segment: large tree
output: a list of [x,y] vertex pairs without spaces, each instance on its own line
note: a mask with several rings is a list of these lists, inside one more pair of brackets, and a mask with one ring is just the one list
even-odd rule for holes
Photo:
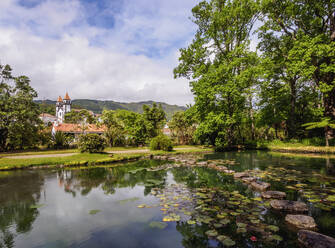
[[39,142],[39,133],[41,126],[41,122],[39,118],[39,109],[37,104],[32,100],[37,96],[37,92],[31,87],[29,78],[25,76],[13,77],[11,74],[11,68],[7,65],[4,66],[0,65],[0,150],[15,149],[20,149],[34,147]]
[[181,54],[179,59],[180,63],[174,71],[175,77],[185,77],[192,80],[190,85],[195,96],[195,109],[200,122],[197,134],[201,141],[220,147],[233,145],[237,143],[241,140],[241,132],[240,127],[244,117],[248,111],[248,99],[251,88],[257,74],[255,65],[257,61],[257,53],[249,51],[249,36],[257,15],[257,4],[251,0],[213,0],[209,2],[202,1],[192,9],[193,19],[198,28],[192,43],[186,48],[180,50]]
[[[288,53],[282,53],[282,56],[287,56],[289,72],[293,75],[299,75],[305,82],[312,81],[322,94],[322,100],[324,117],[331,122],[335,121],[335,0],[312,0],[308,1],[298,0],[263,0],[261,3],[261,9],[264,16],[264,24],[262,28],[265,33],[269,34],[273,34],[279,39],[290,39],[290,45],[286,44],[290,48]],[[332,133],[329,124],[325,128],[325,137],[327,146]],[[278,48],[273,48],[278,52]]]
[[148,133],[148,137],[151,138],[155,137],[161,133],[161,129],[163,128],[166,121],[166,114],[164,110],[163,109],[161,104],[157,105],[156,103],[153,103],[152,107],[146,106],[148,105],[143,105],[143,115]]

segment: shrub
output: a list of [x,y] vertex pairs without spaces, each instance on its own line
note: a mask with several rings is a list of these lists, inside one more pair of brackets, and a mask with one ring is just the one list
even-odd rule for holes
[[106,147],[107,146],[106,141],[103,137],[97,134],[84,134],[79,136],[78,147],[81,152],[85,152],[94,153],[102,152]]
[[52,138],[52,143],[54,148],[57,149],[67,148],[69,147],[70,139],[67,135],[62,132],[56,132]]
[[164,135],[160,135],[153,138],[150,143],[150,149],[153,150],[157,150],[172,151],[173,149],[173,144],[171,140],[171,139]]

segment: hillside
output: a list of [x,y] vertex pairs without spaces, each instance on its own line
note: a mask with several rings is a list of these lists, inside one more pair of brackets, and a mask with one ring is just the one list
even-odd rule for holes
[[[147,105],[152,106],[153,101],[134,102],[129,103],[125,103],[106,100],[100,100],[80,99],[76,99],[72,101],[72,106],[75,108],[82,108],[93,111],[95,113],[102,113],[103,109],[112,110],[116,110],[121,109],[128,110],[140,113],[142,112],[143,105]],[[167,118],[171,120],[173,113],[182,110],[186,110],[186,107],[176,105],[172,105],[164,103],[160,103],[167,114]],[[56,105],[56,101],[48,100],[36,100],[36,102],[42,105],[51,107]]]

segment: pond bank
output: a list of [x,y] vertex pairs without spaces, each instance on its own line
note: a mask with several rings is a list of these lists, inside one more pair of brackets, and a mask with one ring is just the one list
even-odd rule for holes
[[171,152],[157,151],[141,150],[115,151],[111,151],[104,153],[88,154],[90,153],[74,153],[70,155],[64,154],[66,156],[59,156],[63,154],[50,154],[50,156],[43,154],[21,156],[16,158],[10,157],[0,157],[0,171],[16,170],[21,169],[55,168],[101,165],[113,163],[133,161],[138,160],[142,158],[147,158],[153,155],[173,154],[203,152],[211,152],[211,149],[206,149],[198,147],[192,148],[178,148]]
[[267,145],[266,148],[267,149],[271,151],[286,153],[291,153],[310,154],[335,154],[335,147],[317,146],[300,146],[293,144],[288,144],[286,145]]

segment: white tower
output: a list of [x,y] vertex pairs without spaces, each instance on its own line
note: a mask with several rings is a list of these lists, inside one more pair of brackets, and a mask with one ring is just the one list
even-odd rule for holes
[[64,104],[62,99],[60,95],[56,103],[56,113],[57,121],[60,123],[62,123],[64,119],[65,112],[64,111]]
[[67,113],[71,111],[71,105],[72,103],[70,98],[67,92],[63,100],[60,95],[56,103],[56,113],[57,121],[58,123],[62,123],[64,120],[66,112]]
[[71,111],[71,100],[67,92],[66,93],[66,94],[64,98],[64,107],[65,113],[67,113]]

